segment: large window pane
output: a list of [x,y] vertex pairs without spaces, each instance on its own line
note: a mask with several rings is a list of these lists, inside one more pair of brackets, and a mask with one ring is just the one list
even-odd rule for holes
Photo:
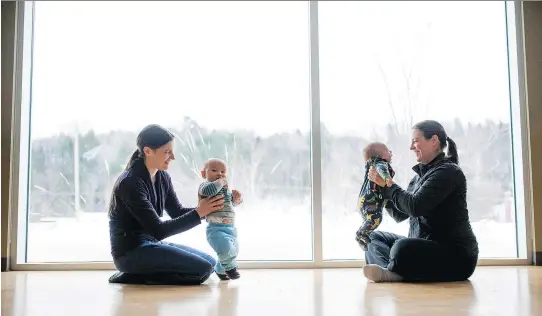
[[[211,156],[229,161],[230,183],[244,193],[244,204],[237,210],[241,260],[312,260],[310,171],[308,3],[304,2],[36,2],[31,122],[31,151],[28,216],[27,262],[110,261],[107,204],[111,187],[135,147],[136,134],[145,124],[158,123],[171,128],[179,136],[176,145],[177,158],[170,169],[179,198],[184,205],[196,206],[199,171],[205,159]],[[212,252],[207,244],[204,224],[190,231],[168,239]]]
[[[363,253],[354,240],[355,232],[361,223],[361,217],[356,212],[356,200],[364,174],[362,148],[369,141],[384,141],[394,152],[393,165],[396,171],[396,181],[405,188],[414,173],[411,169],[415,162],[409,150],[411,126],[418,121],[429,118],[439,120],[458,145],[460,162],[468,182],[468,203],[471,221],[480,243],[480,257],[517,257],[510,125],[510,104],[508,91],[507,44],[504,2],[319,2],[321,105],[323,145],[323,250],[325,259],[362,259]],[[407,222],[397,224],[385,213],[383,222],[379,229],[405,235],[408,230]]]

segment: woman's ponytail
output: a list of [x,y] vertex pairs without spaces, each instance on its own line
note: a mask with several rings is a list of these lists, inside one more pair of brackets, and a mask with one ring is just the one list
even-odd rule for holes
[[448,144],[447,148],[449,159],[450,157],[451,161],[457,164],[459,164],[458,160],[458,156],[456,144],[451,138],[447,137],[446,136],[446,140]]
[[139,149],[136,149],[132,155],[131,156],[125,168],[125,171],[131,168],[137,160],[141,158]]

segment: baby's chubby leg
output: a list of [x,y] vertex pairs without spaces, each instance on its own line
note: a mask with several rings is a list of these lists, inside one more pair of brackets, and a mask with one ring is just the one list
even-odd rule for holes
[[371,242],[370,233],[377,229],[381,222],[382,216],[382,207],[378,207],[378,205],[370,206],[372,205],[367,205],[367,208],[363,212],[363,217],[364,221],[362,225],[356,233],[356,240],[362,249],[366,252],[368,244]]

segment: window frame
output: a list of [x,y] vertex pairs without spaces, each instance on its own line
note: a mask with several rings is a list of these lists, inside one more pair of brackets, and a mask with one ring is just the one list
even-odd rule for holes
[[[10,270],[115,270],[113,262],[91,262],[27,263],[27,236],[28,218],[27,213],[30,151],[30,127],[32,72],[34,1],[16,2],[15,50],[12,129],[13,133],[12,145],[10,195],[11,225]],[[528,135],[524,63],[522,6],[521,2],[505,1],[507,30],[510,110],[511,120],[513,171],[514,177],[517,254],[517,258],[480,258],[477,265],[530,265],[533,259],[532,228],[531,169]],[[312,213],[312,233],[313,261],[239,261],[239,267],[245,269],[302,268],[358,268],[364,266],[364,260],[323,260],[322,178],[320,102],[318,1],[307,1],[309,18],[310,56],[311,151]]]

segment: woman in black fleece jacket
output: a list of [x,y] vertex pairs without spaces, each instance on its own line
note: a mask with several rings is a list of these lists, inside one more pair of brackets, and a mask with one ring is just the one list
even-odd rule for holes
[[[466,199],[467,189],[466,178],[458,164],[458,157],[455,143],[448,137],[442,125],[435,121],[427,120],[413,126],[412,142],[410,148],[415,154],[419,164],[413,167],[416,174],[405,191],[395,183],[389,188],[373,168],[369,173],[369,179],[382,187],[383,197],[388,200],[386,208],[390,216],[398,222],[410,219],[409,238],[386,232],[376,231],[371,234],[372,241],[365,255],[367,265],[364,268],[364,275],[373,282],[400,281],[459,281],[468,279],[475,270],[478,257],[478,244],[470,224]],[[448,146],[448,157],[442,151]]]
[[[109,278],[110,283],[195,285],[203,283],[212,273],[216,262],[214,258],[207,254],[187,246],[162,241],[163,239],[188,230],[200,224],[202,217],[221,208],[223,203],[223,196],[202,199],[196,208],[184,208],[178,200],[170,176],[166,171],[171,161],[175,159],[173,151],[173,134],[159,125],[149,125],[140,132],[137,138],[137,148],[131,157],[125,169],[114,185],[109,208],[109,220],[111,251],[115,266],[121,271]],[[161,220],[164,210],[170,215],[171,220]]]

